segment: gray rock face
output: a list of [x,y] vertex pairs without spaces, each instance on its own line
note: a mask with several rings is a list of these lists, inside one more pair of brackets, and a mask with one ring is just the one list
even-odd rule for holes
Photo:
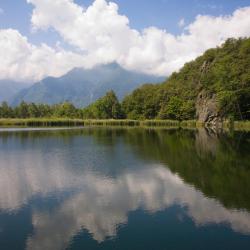
[[207,126],[214,127],[221,127],[222,125],[223,118],[221,116],[219,112],[217,99],[216,98],[216,94],[213,94],[208,92],[204,90],[202,90],[199,94],[197,98],[196,105],[196,114],[198,121],[203,123]]

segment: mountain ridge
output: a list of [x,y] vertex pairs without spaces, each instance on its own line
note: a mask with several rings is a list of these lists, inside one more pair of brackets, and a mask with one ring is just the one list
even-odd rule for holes
[[4,102],[3,101],[9,102],[13,96],[17,94],[18,92],[27,87],[27,84],[23,82],[19,82],[12,80],[7,79],[4,79],[0,80],[0,89],[1,87],[0,96],[0,102]]
[[120,100],[135,89],[145,83],[153,83],[162,82],[165,78],[136,72],[127,70],[123,68],[117,63],[110,63],[112,64],[98,65],[91,69],[75,68],[64,75],[60,77],[48,77],[34,84],[30,87],[22,90],[12,98],[11,104],[14,106],[18,105],[21,101],[39,103],[54,104],[69,101],[78,107],[86,106],[93,102],[105,94],[108,90],[113,90],[117,95]]

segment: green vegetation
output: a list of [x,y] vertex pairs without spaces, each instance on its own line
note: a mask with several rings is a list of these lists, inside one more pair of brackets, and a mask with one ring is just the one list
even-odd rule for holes
[[0,126],[3,127],[14,127],[18,126],[25,127],[58,127],[65,126],[63,127],[74,126],[84,126],[85,124],[86,123],[82,120],[78,119],[55,118],[28,118],[20,119],[22,118],[19,118],[15,119],[0,119]]
[[[115,119],[79,119],[57,118],[11,118],[13,119],[6,118],[2,118],[0,121],[0,127],[71,127],[94,126],[125,127],[147,127],[178,128],[199,128],[205,126],[195,120],[178,121],[176,120],[137,120],[121,119],[123,120]],[[223,127],[228,130],[229,129],[250,131],[250,121],[235,121],[231,126],[227,123],[223,124]]]
[[7,102],[3,102],[0,106],[0,118],[18,118],[22,119],[37,118],[51,118],[56,119],[60,118],[75,119],[120,119],[125,118],[125,114],[122,112],[121,105],[113,91],[109,91],[105,96],[99,99],[94,103],[84,109],[76,108],[72,103],[66,102],[54,105],[43,104],[27,103],[23,101],[18,106],[14,107],[8,106]]
[[54,105],[40,104],[21,102],[19,106],[14,107],[14,108],[10,106],[5,102],[3,102],[0,106],[0,118],[41,118],[46,117],[46,118],[50,117],[63,118],[82,118],[82,110],[78,109],[72,104],[68,102],[66,102],[59,104]]
[[157,85],[145,85],[135,91],[124,99],[122,106],[128,118],[139,119],[155,119],[153,118],[185,120],[196,118],[196,109],[195,105],[198,94],[203,90],[211,95],[215,94],[218,104],[218,111],[221,116],[225,118],[231,118],[241,120],[250,119],[250,39],[229,39],[219,48],[211,49],[207,51],[201,56],[194,61],[188,63],[181,69],[179,73],[173,73],[165,83]]
[[[209,50],[192,62],[185,64],[179,73],[173,73],[167,81],[161,84],[147,84],[135,90],[120,103],[114,92],[110,90],[105,96],[83,109],[77,108],[72,104],[68,102],[54,105],[39,104],[22,102],[19,106],[12,108],[5,101],[0,107],[0,118],[45,118],[90,119],[121,119],[142,120],[170,120],[183,121],[196,119],[196,101],[200,93],[207,93],[211,96],[216,96],[216,104],[219,116],[229,120],[245,120],[250,119],[250,38],[248,39],[228,39],[221,47]],[[153,121],[156,125],[157,121]]]
[[121,106],[114,92],[113,91],[109,91],[105,96],[99,99],[94,103],[90,105],[86,108],[84,109],[82,114],[83,118],[92,119],[120,119],[125,117],[125,116],[122,111]]
[[0,127],[12,127],[16,126],[29,127],[49,127],[72,126],[126,126],[133,127],[133,126],[150,127],[196,127],[196,121],[185,121],[181,122],[174,120],[144,120],[144,121],[124,119],[123,120],[113,119],[100,119],[102,120],[94,119],[90,119],[86,120],[80,119],[55,118],[26,118],[22,119],[20,118],[14,119],[4,118],[0,120]]

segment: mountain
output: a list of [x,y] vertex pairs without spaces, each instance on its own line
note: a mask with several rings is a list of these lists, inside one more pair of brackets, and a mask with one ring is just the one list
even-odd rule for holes
[[7,101],[7,102],[11,100],[11,98],[15,95],[20,91],[26,87],[27,87],[27,84],[20,82],[18,82],[10,80],[0,80],[0,90],[1,88],[0,95],[0,102]]
[[144,83],[152,83],[161,82],[165,79],[162,78],[126,70],[116,63],[112,63],[110,64],[97,66],[92,69],[75,68],[63,76],[58,78],[52,77],[48,77],[41,81],[36,83],[29,88],[21,91],[13,98],[12,105],[18,105],[22,100],[28,102],[54,104],[66,101],[70,101],[78,107],[85,106],[93,102],[105,94],[107,91],[112,90],[115,92],[119,99],[121,99],[126,95]]

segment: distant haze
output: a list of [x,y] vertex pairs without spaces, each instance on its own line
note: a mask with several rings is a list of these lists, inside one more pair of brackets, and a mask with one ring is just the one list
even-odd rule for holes
[[0,80],[0,90],[1,88],[0,95],[0,102],[1,102],[5,101],[10,102],[14,95],[15,95],[22,89],[28,86],[30,86],[26,83],[13,81],[11,80]]
[[81,68],[75,68],[63,76],[58,78],[50,77],[36,83],[30,87],[21,91],[12,98],[12,105],[18,105],[21,101],[52,104],[69,101],[79,107],[88,105],[104,95],[107,91],[112,90],[116,93],[119,99],[122,99],[125,95],[129,93],[139,86],[145,83],[158,83],[164,81],[164,78],[126,70],[116,63],[97,66],[90,70],[86,70]]

